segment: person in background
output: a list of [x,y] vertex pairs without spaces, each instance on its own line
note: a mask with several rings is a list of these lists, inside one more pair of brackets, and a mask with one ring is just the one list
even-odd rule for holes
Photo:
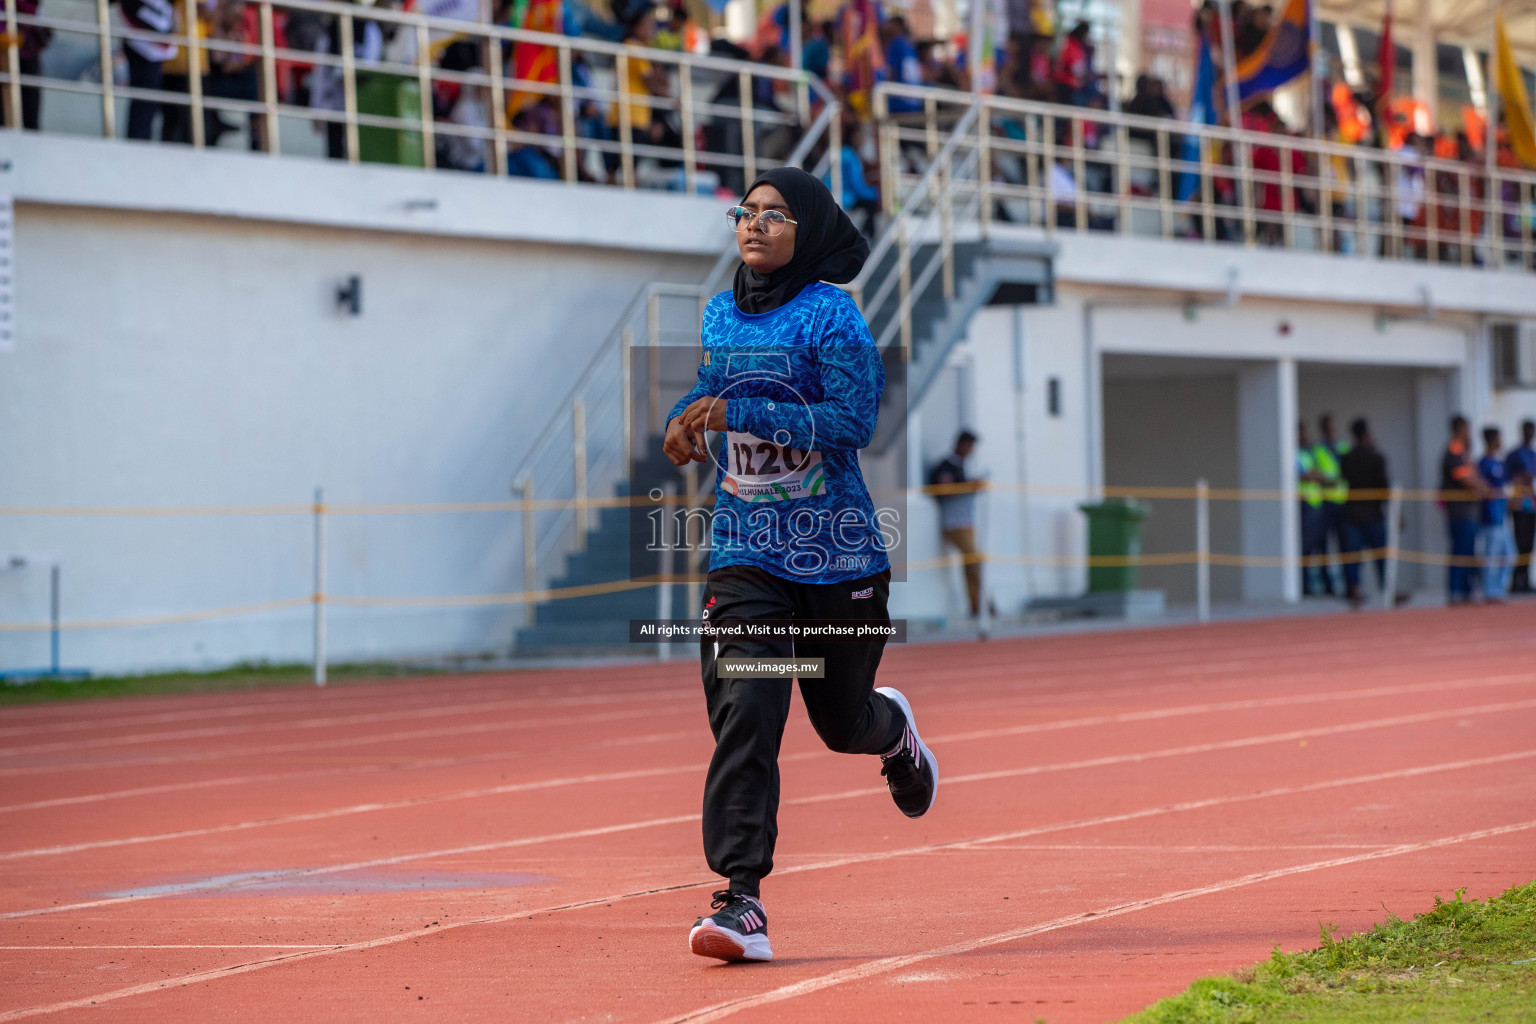
[[1510,452],[1505,461],[1506,475],[1510,492],[1510,503],[1513,537],[1518,557],[1512,578],[1511,593],[1531,593],[1530,566],[1533,548],[1536,544],[1536,498],[1533,494],[1533,486],[1536,482],[1536,421],[1528,419],[1521,423],[1521,444]]
[[[124,39],[123,50],[128,69],[129,86],[136,89],[160,90],[162,86],[163,64],[176,55],[177,47],[173,43],[141,38]],[[118,0],[123,17],[129,27],[142,32],[168,34],[175,30],[175,14],[172,0]],[[127,116],[127,138],[147,141],[153,137],[155,121],[161,110],[161,102],[157,100],[135,98],[129,102]]]
[[[670,78],[665,67],[648,60],[631,56],[627,62],[628,109],[631,144],[661,146],[674,144],[670,138],[662,111],[653,108],[644,99],[669,97],[671,91]],[[636,14],[628,26],[624,39],[625,44],[644,47],[653,46],[657,31],[657,19],[654,7],[645,7]],[[609,111],[609,125],[617,131],[621,125],[620,104],[614,102]],[[610,174],[618,171],[622,163],[621,153],[605,154]]]
[[962,430],[956,439],[952,453],[939,462],[930,473],[928,482],[939,505],[941,530],[946,543],[956,549],[962,556],[970,614],[974,618],[980,618],[982,579],[981,557],[977,553],[975,534],[975,510],[976,494],[983,486],[981,482],[967,480],[964,463],[975,447],[977,437],[971,430]]
[[[550,180],[558,180],[561,175],[549,155],[541,146],[514,141],[508,156],[508,175]],[[530,108],[525,107],[514,115],[511,124],[512,130],[520,132],[537,132]]]
[[[1336,552],[1342,554],[1344,550],[1344,506],[1348,496],[1348,486],[1342,476],[1340,459],[1349,449],[1348,443],[1339,442],[1336,438],[1333,419],[1330,413],[1324,413],[1319,418],[1320,441],[1313,448],[1316,469],[1321,479],[1326,532],[1323,553],[1326,557],[1327,540],[1332,540]],[[1325,592],[1331,595],[1335,593],[1332,570],[1324,561],[1323,580]]]
[[1439,488],[1446,512],[1451,554],[1447,580],[1447,601],[1449,605],[1470,604],[1480,516],[1477,498],[1481,495],[1480,479],[1473,464],[1470,449],[1470,428],[1465,417],[1456,414],[1450,421],[1451,437],[1442,456]]
[[1481,529],[1483,564],[1483,599],[1490,603],[1502,603],[1508,594],[1516,552],[1509,522],[1509,501],[1505,463],[1501,455],[1501,436],[1498,427],[1488,427],[1483,430],[1485,453],[1478,463],[1478,473],[1483,486],[1483,500],[1481,504]]
[[[880,193],[876,187],[868,183],[865,177],[864,166],[859,150],[863,140],[863,125],[855,120],[850,120],[844,129],[841,156],[842,192],[841,205],[855,223],[859,223],[861,232],[873,243],[876,220],[880,210]],[[831,187],[830,170],[823,180]],[[854,214],[863,213],[862,222]]]
[[[1167,97],[1165,84],[1162,79],[1152,75],[1142,74],[1137,77],[1134,96],[1124,107],[1124,112],[1145,117],[1172,119],[1177,117],[1174,107]],[[1129,133],[1131,138],[1156,145],[1155,132],[1142,128],[1132,128]]]
[[835,23],[828,21],[823,23],[803,22],[806,27],[806,33],[802,43],[802,66],[808,72],[825,81],[828,77],[832,53],[832,40],[839,38]]
[[[1378,449],[1365,418],[1358,418],[1351,424],[1352,446],[1340,459],[1341,472],[1349,490],[1349,500],[1344,506],[1344,573],[1347,599],[1352,607],[1360,607],[1361,551],[1377,553],[1373,556],[1379,591],[1385,593],[1387,529],[1382,493],[1391,487],[1385,459]],[[1406,600],[1406,595],[1398,594],[1397,603]]]
[[[884,51],[885,74],[889,80],[906,85],[919,86],[924,84],[922,63],[917,50],[910,38],[907,23],[901,15],[893,15],[880,25],[879,34]],[[891,96],[888,101],[890,114],[914,113],[923,110],[923,102],[915,98]]]
[[[17,70],[23,76],[41,76],[40,56],[52,38],[52,29],[34,24],[19,25],[14,34],[19,37]],[[41,96],[41,88],[34,85],[23,85],[21,89],[21,124],[26,130],[39,131]],[[39,0],[17,0],[15,7],[18,15],[34,16],[38,14]],[[9,102],[0,103],[0,125],[9,126]],[[0,33],[11,34],[3,16],[5,10],[0,7]]]
[[1301,587],[1303,596],[1312,596],[1321,592],[1320,580],[1327,578],[1326,563],[1327,526],[1323,506],[1322,478],[1317,471],[1313,445],[1305,421],[1298,421],[1298,431],[1296,455],[1297,491],[1299,502],[1299,520],[1302,562],[1302,574]]
[[[203,86],[207,96],[253,102],[259,99],[258,58],[253,54],[210,48],[207,57],[209,67]],[[211,7],[209,33],[211,39],[229,43],[258,46],[261,38],[257,6],[241,0],[215,0]],[[221,135],[237,129],[222,119],[217,110],[205,110],[205,132],[208,145],[217,145]],[[265,116],[257,113],[248,113],[248,148],[258,151],[264,149]]]
[[1092,89],[1092,72],[1093,52],[1089,40],[1091,28],[1087,21],[1079,21],[1071,31],[1058,54],[1053,70],[1057,102],[1070,105],[1086,106]]

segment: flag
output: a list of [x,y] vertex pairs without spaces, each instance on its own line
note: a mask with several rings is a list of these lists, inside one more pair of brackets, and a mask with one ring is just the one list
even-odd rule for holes
[[1520,70],[1509,43],[1502,13],[1496,13],[1497,87],[1511,148],[1517,159],[1527,167],[1536,169],[1536,128],[1529,99],[1526,93]]
[[[1312,47],[1311,0],[1287,0],[1262,41],[1250,54],[1238,60],[1235,69],[1239,102],[1245,106],[1268,96],[1278,88],[1310,71]],[[1222,123],[1228,120],[1225,109],[1225,85],[1218,82],[1213,92]]]
[[[423,0],[417,6],[417,12],[430,17],[475,22],[480,20],[479,0]],[[448,44],[468,37],[462,33],[452,33],[433,28],[429,35],[430,43],[434,58],[440,57],[442,51]]]
[[1389,4],[1385,12],[1382,31],[1378,49],[1378,83],[1375,116],[1384,120],[1394,90],[1396,57],[1395,45],[1392,29],[1392,12]]
[[[1212,96],[1216,81],[1215,63],[1208,33],[1202,32],[1199,36],[1196,74],[1187,120],[1195,124],[1216,124],[1216,106]],[[1176,187],[1176,198],[1182,202],[1191,199],[1200,186],[1199,173],[1192,171],[1179,171]],[[1198,164],[1200,157],[1200,136],[1186,135],[1181,138],[1179,159],[1186,164]]]
[[[519,42],[513,46],[513,79],[517,82],[557,83],[559,74],[558,55],[555,47]],[[563,0],[527,0],[518,4],[512,13],[511,23],[516,27],[553,34],[560,34],[563,29]],[[508,119],[526,105],[537,102],[543,93],[513,90],[507,98]]]
[[877,74],[884,66],[884,57],[878,33],[878,17],[873,0],[853,0],[844,7],[843,16],[844,50],[846,57],[846,89],[850,106],[862,117],[868,117],[872,109],[871,97]]

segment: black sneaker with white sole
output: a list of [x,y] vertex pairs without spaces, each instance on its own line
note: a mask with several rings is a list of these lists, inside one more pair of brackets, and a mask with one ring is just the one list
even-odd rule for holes
[[729,961],[767,961],[772,959],[772,952],[766,930],[766,913],[760,900],[743,894],[722,890],[714,893],[712,899],[713,914],[698,920],[691,930],[689,938],[690,951],[698,955]]
[[882,774],[885,778],[894,801],[903,814],[912,818],[922,817],[931,807],[935,799],[938,781],[938,767],[935,759],[918,734],[910,704],[900,691],[889,687],[880,687],[875,690],[897,704],[906,719],[900,742],[894,750],[882,756]]

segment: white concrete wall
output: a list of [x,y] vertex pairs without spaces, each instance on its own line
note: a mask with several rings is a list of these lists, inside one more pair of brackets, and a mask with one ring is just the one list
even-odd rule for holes
[[[709,262],[700,256],[189,215],[20,203],[16,222],[18,344],[0,357],[0,505],[146,506],[308,502],[318,484],[333,502],[506,501],[512,472],[531,439],[561,408],[566,391],[642,283],[658,278],[698,281]],[[115,518],[34,516],[0,518],[0,553],[55,554],[63,560],[63,615],[68,621],[173,613],[301,596],[311,591],[311,527],[307,517]],[[330,591],[338,595],[496,594],[521,589],[521,526],[513,515],[333,517]],[[309,610],[298,610],[197,624],[69,633],[64,661],[97,672],[309,657]],[[332,609],[332,652],[341,660],[507,649],[520,609]],[[0,622],[33,622],[47,618],[45,571],[0,572]],[[47,658],[44,634],[0,633],[0,668],[35,666]],[[331,294],[338,279],[351,273],[363,278],[362,316],[340,316]]]
[[[1113,356],[1106,358],[1104,393],[1105,441],[1105,484],[1111,486],[1192,488],[1202,476],[1214,488],[1238,487],[1239,461],[1236,443],[1237,411],[1237,377],[1228,370],[1198,375],[1200,363],[1187,360],[1161,360],[1163,375],[1118,373]],[[1142,523],[1143,552],[1154,554],[1195,551],[1196,545],[1195,503],[1189,498],[1145,499],[1151,513]],[[1193,604],[1196,597],[1196,570],[1193,564],[1140,569],[1139,586],[1164,591],[1169,604]],[[1234,502],[1217,501],[1210,504],[1210,539],[1212,551],[1230,553],[1241,550],[1238,507]],[[1212,599],[1221,603],[1241,599],[1238,572],[1228,566],[1211,567]]]
[[[336,502],[496,500],[508,497],[509,475],[533,433],[562,413],[561,396],[640,284],[657,278],[696,281],[728,238],[715,200],[142,145],[0,132],[0,187],[17,198],[17,350],[0,355],[0,505],[305,504],[317,484]],[[1400,402],[1411,379],[1418,472],[1432,465],[1451,408],[1512,428],[1536,409],[1534,393],[1491,391],[1483,317],[1536,314],[1536,288],[1520,276],[1136,239],[1061,236],[1053,306],[984,309],[914,421],[909,482],[945,452],[962,421],[982,435],[971,468],[999,485],[984,501],[982,546],[999,558],[988,569],[991,590],[1006,613],[1039,596],[1080,592],[1084,570],[1050,562],[1085,552],[1080,502],[1130,455],[1116,441],[1150,398],[1104,383],[1106,354],[1295,363],[1300,367],[1393,366],[1406,375],[1361,406]],[[63,560],[66,620],[182,612],[309,593],[312,525],[299,515],[273,518],[7,517],[0,521],[0,553],[55,554]],[[460,517],[345,517],[332,521],[331,592],[372,595],[475,594],[521,587],[519,524],[513,514]],[[194,625],[70,633],[64,660],[100,671],[308,656],[308,609]],[[333,653],[345,659],[504,649],[520,610],[334,610]],[[894,611],[916,618],[953,618],[961,608],[959,573],[918,569],[895,593]],[[30,570],[0,573],[0,620],[25,623],[46,617],[46,575]],[[910,502],[909,558],[917,564],[941,555],[932,501]],[[37,664],[47,655],[42,634],[0,633],[0,668]],[[330,295],[339,278],[356,273],[365,281],[362,318],[338,317]],[[1146,462],[1144,481],[1188,484],[1193,465]],[[1237,273],[1241,302],[1185,315],[1185,300],[1219,301]],[[1437,322],[1377,321],[1378,310],[1411,317],[1428,288]],[[1050,380],[1060,382],[1060,414],[1045,407]],[[1240,465],[1240,482],[1281,473]],[[1232,468],[1210,456],[1213,485]],[[1316,401],[1343,402],[1319,383]]]

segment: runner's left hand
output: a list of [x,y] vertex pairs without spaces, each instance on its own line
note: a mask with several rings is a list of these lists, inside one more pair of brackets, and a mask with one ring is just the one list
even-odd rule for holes
[[726,412],[728,403],[726,399],[706,396],[695,400],[678,417],[688,431],[702,434],[705,431],[723,432],[727,430]]

